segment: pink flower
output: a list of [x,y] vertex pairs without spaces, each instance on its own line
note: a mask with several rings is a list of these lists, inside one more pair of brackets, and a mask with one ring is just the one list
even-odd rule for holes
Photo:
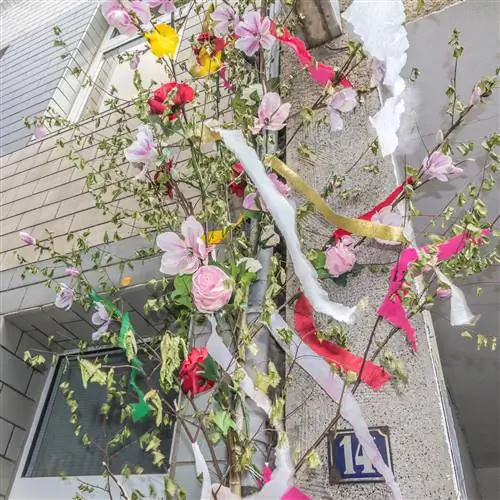
[[80,271],[77,268],[73,267],[68,267],[70,268],[66,268],[65,273],[66,275],[74,278],[79,276],[80,275]]
[[439,286],[437,289],[436,293],[439,298],[443,300],[450,298],[451,294],[452,293],[450,288],[447,288]]
[[[397,213],[392,211],[390,206],[389,206],[382,209],[373,216],[371,220],[376,223],[398,227],[400,227],[403,223],[403,219],[401,215]],[[376,238],[376,241],[382,244],[389,245],[398,245],[399,243],[394,241],[383,240]]]
[[57,295],[54,303],[55,307],[66,310],[66,311],[70,309],[72,305],[73,301],[73,289],[68,286],[64,283],[61,283],[60,290]]
[[238,37],[235,44],[236,48],[243,51],[248,56],[253,56],[261,47],[267,50],[271,49],[275,41],[275,37],[270,32],[271,23],[268,17],[261,18],[260,13],[255,11],[248,11],[243,16],[243,20],[238,23],[235,28],[235,33]]
[[98,330],[92,333],[92,340],[96,342],[100,339],[103,334],[107,332],[108,329],[111,322],[111,318],[105,307],[102,303],[99,302],[95,304],[95,311],[92,316],[92,323],[97,326],[99,326]]
[[45,128],[43,124],[43,123],[38,122],[35,126],[35,128],[34,132],[35,138],[39,139],[45,136],[46,132]]
[[164,14],[168,14],[174,12],[176,8],[173,0],[143,0],[143,2],[151,8],[155,9],[157,8],[159,13]]
[[[252,192],[245,196],[243,203],[243,207],[248,210],[257,211],[268,211],[263,201],[259,198],[259,206],[257,203],[258,192]],[[281,181],[275,173],[269,173],[268,177],[272,182],[280,194],[286,197],[290,194],[291,189],[287,184]]]
[[435,151],[429,156],[425,157],[422,165],[424,173],[431,179],[436,179],[442,182],[448,182],[448,175],[453,175],[461,173],[463,170],[460,168],[455,166],[450,156],[440,151]]
[[470,98],[469,103],[469,105],[477,105],[481,102],[481,98],[482,92],[480,87],[478,86],[476,86],[473,91]]
[[125,151],[125,156],[128,161],[135,163],[142,163],[147,164],[155,160],[157,156],[157,151],[155,148],[154,140],[151,128],[147,125],[142,125],[138,127],[137,138]]
[[341,241],[337,242],[335,246],[331,246],[325,251],[326,261],[325,266],[329,273],[334,277],[338,277],[343,274],[352,270],[356,261],[356,256],[352,250],[345,244]]
[[343,122],[340,113],[350,112],[356,106],[357,102],[356,98],[357,94],[353,88],[348,87],[341,90],[334,94],[330,100],[329,104],[328,104],[330,116],[330,126],[332,131],[338,131],[343,129]]
[[166,275],[189,274],[193,273],[200,267],[200,261],[207,259],[209,250],[206,246],[203,240],[204,230],[200,223],[193,216],[189,216],[181,225],[181,232],[185,239],[181,239],[175,232],[166,232],[157,236],[156,243],[159,248],[165,252],[162,257],[160,271]]
[[229,302],[232,294],[232,288],[229,277],[219,267],[208,265],[199,268],[193,275],[192,288],[192,293],[194,304],[199,311],[205,313],[212,313],[219,310]]
[[230,30],[230,24],[234,30],[234,27],[240,22],[239,17],[231,6],[224,4],[220,4],[211,15],[212,19],[216,23],[214,27],[214,34],[217,36],[224,36],[228,34]]
[[131,59],[129,63],[130,64],[130,68],[134,70],[137,69],[138,66],[140,62],[140,56],[139,52],[135,52]]
[[131,8],[143,24],[148,24],[151,19],[151,15],[149,5],[145,2],[141,0],[131,0]]
[[289,103],[281,104],[280,95],[274,92],[269,92],[264,95],[258,110],[258,118],[255,118],[254,126],[251,128],[252,134],[258,134],[263,129],[274,131],[278,131],[285,127],[285,122],[290,112],[291,104]]
[[386,71],[386,63],[375,58],[372,58],[372,73],[370,83],[370,87],[376,87],[384,80]]
[[101,10],[104,17],[109,25],[119,30],[120,34],[131,35],[136,32],[136,28],[133,23],[131,17],[125,8],[123,8],[117,0],[103,0],[101,3]]
[[19,234],[20,239],[26,244],[32,246],[36,245],[36,239],[28,233],[26,232],[21,231]]

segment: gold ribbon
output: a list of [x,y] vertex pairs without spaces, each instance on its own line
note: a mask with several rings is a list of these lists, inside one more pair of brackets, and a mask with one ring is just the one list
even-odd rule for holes
[[367,237],[400,242],[404,243],[408,241],[404,236],[402,228],[380,224],[369,221],[348,217],[336,214],[327,204],[319,194],[300,177],[297,173],[292,170],[284,163],[274,156],[266,156],[264,163],[283,177],[291,187],[306,197],[316,208],[321,213],[325,219],[337,228],[341,228],[354,234]]

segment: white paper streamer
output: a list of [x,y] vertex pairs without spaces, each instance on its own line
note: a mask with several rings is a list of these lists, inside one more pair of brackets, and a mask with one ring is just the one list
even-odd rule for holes
[[400,73],[406,63],[407,56],[406,51],[409,46],[406,29],[404,28],[405,14],[402,0],[354,0],[342,16],[352,25],[354,33],[358,35],[362,42],[364,50],[372,57],[384,64],[386,70],[383,82],[390,90],[392,97],[387,99],[378,113],[369,119],[376,131],[383,157],[392,154],[398,146],[398,139],[397,134],[405,107],[402,95],[406,86]]
[[199,446],[197,442],[191,443],[195,460],[195,466],[197,475],[202,475],[202,487],[200,500],[212,500],[211,485],[210,476],[207,464],[202,454]]
[[316,271],[301,251],[300,244],[296,231],[296,212],[289,202],[276,188],[267,175],[264,167],[255,150],[247,145],[240,130],[231,130],[217,129],[226,145],[237,157],[242,164],[247,174],[251,179],[285,239],[290,257],[293,263],[295,273],[300,282],[304,293],[316,311],[323,313],[337,320],[350,324],[354,322],[356,307],[350,308],[329,300],[327,292],[318,284]]
[[[281,347],[313,378],[338,405],[342,394],[344,383],[340,377],[332,371],[329,364],[314,353],[294,332],[290,346],[285,344],[277,331],[290,328],[279,314],[275,313],[271,316],[271,323],[270,332]],[[345,390],[342,400],[341,416],[351,424],[360,444],[373,465],[384,477],[393,494],[395,500],[402,500],[401,492],[390,469],[385,463],[370,433],[359,406],[350,390]]]
[[437,266],[433,268],[439,280],[445,284],[451,289],[450,304],[450,324],[453,326],[457,326],[474,325],[478,320],[480,316],[472,313],[468,305],[465,297],[462,291],[452,283],[450,279],[439,270]]

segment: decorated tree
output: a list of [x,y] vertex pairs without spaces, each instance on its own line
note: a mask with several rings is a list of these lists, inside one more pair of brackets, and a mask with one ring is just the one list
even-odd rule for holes
[[[275,66],[280,51],[297,59],[300,68],[322,91],[313,106],[302,108],[299,128],[329,119],[332,135],[344,127],[343,117],[360,105],[378,86],[389,94],[382,107],[371,119],[376,136],[368,148],[374,155],[389,156],[396,151],[407,83],[400,74],[406,62],[407,41],[402,1],[370,2],[354,0],[343,16],[356,34],[342,52],[343,63],[334,68],[315,60],[302,40],[292,34],[299,20],[272,2],[262,2],[259,8],[251,1],[188,3],[183,7],[197,11],[203,28],[191,39],[192,65],[180,68],[176,56],[183,25],[173,17],[174,0],[102,0],[102,12],[109,24],[125,35],[140,33],[163,71],[164,81],[145,87],[138,65],[143,51],[127,52],[120,63],[132,66],[137,97],[130,103],[122,103],[112,90],[106,104],[118,117],[114,135],[104,139],[93,133],[86,137],[105,154],[102,163],[89,163],[75,151],[68,152],[76,167],[87,172],[87,187],[105,216],[113,209],[114,234],[105,234],[103,243],[121,239],[120,229],[133,223],[146,243],[130,259],[112,255],[90,242],[91,231],[66,236],[74,248],[61,254],[50,235],[41,242],[22,232],[23,241],[66,268],[67,280],[57,284],[51,267],[38,267],[21,259],[30,273],[42,272],[55,293],[55,307],[68,310],[76,300],[85,307],[97,329],[88,341],[79,343],[82,384],[99,384],[107,394],[101,411],[104,421],[118,408],[122,427],[103,450],[103,475],[118,486],[122,498],[139,498],[147,492],[129,491],[117,476],[140,472],[133,463],[114,471],[108,459],[114,448],[128,442],[133,427],[149,419],[153,428],[138,438],[142,450],[165,475],[164,498],[183,498],[183,493],[170,474],[168,459],[161,450],[161,433],[176,424],[190,441],[203,498],[309,498],[294,486],[294,475],[303,465],[317,466],[319,442],[343,419],[351,425],[371,464],[383,475],[395,498],[401,497],[397,483],[370,436],[363,414],[371,410],[356,403],[355,392],[364,383],[375,392],[389,382],[409,384],[403,363],[388,352],[387,345],[395,335],[412,350],[418,348],[411,318],[438,300],[450,300],[452,326],[474,325],[475,317],[453,278],[478,274],[499,260],[491,246],[496,220],[489,215],[480,194],[494,188],[500,138],[495,132],[480,145],[487,155],[480,182],[470,187],[469,196],[457,192],[444,206],[425,245],[416,248],[409,227],[418,210],[413,203],[415,193],[463,172],[454,156],[468,157],[474,145],[454,142],[453,135],[476,107],[485,105],[498,82],[497,75],[482,78],[462,103],[453,81],[448,89],[450,125],[437,133],[435,144],[418,166],[406,165],[406,178],[387,197],[354,219],[334,212],[327,202],[332,193],[341,193],[345,178],[334,173],[319,194],[286,165],[287,146],[299,131],[286,129],[294,92],[294,77],[280,82]],[[337,411],[319,441],[293,459],[286,433],[285,398],[291,367],[296,365],[304,369],[337,405]],[[350,281],[366,267],[375,273],[383,266],[391,269],[385,298],[373,314],[373,330],[362,353],[351,351],[348,325],[353,325],[364,302],[351,307],[332,301],[321,281],[349,288]],[[169,312],[161,335],[144,339],[122,306],[119,291],[128,282],[114,283],[105,272],[110,262],[129,269],[142,259],[162,255],[156,277],[148,283],[151,294],[144,304],[146,312]],[[128,376],[125,384],[103,354],[91,361],[82,354],[95,345],[121,348]],[[309,248],[303,235],[311,213],[320,213],[331,235],[320,248]],[[39,135],[59,127],[73,128],[76,145],[83,136],[79,126],[50,111],[30,124]],[[79,422],[79,405],[69,384],[62,387],[76,432],[85,447],[93,444],[92,435]],[[358,262],[357,254],[363,245],[380,245],[396,258],[384,264]],[[350,81],[351,72],[368,64],[373,68],[369,87],[356,89]],[[91,255],[92,270],[102,273],[97,287],[89,281],[82,256]],[[24,356],[30,365],[46,363],[45,353],[31,351]],[[384,321],[393,327],[372,351],[377,330]],[[458,62],[462,48],[457,32],[449,43]],[[271,360],[269,345],[279,346],[280,355]],[[329,318],[329,329],[318,328],[318,318]],[[302,144],[299,153],[311,157],[315,153]],[[64,45],[64,33],[54,28],[59,44]],[[79,495],[92,490],[92,485],[82,483]],[[219,460],[215,447],[222,446],[226,459]],[[126,125],[131,118],[140,123],[134,131]],[[288,308],[294,321],[286,322],[283,312]],[[207,444],[208,457],[201,452],[200,440]],[[291,202],[299,194],[303,204]],[[181,154],[188,164],[178,164]],[[209,473],[208,458],[215,471]]]

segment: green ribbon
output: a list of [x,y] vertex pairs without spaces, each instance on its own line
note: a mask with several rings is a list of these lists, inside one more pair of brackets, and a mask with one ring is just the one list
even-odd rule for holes
[[142,363],[137,357],[137,347],[135,337],[135,333],[128,312],[122,313],[118,307],[109,300],[98,295],[95,291],[90,291],[89,297],[93,304],[102,303],[110,315],[115,317],[121,324],[118,346],[122,348],[128,360],[132,367],[129,378],[129,385],[138,397],[139,401],[130,405],[132,421],[137,422],[142,420],[151,415],[151,410],[146,402],[144,393],[137,384],[137,376],[139,372],[143,372],[143,367]]

